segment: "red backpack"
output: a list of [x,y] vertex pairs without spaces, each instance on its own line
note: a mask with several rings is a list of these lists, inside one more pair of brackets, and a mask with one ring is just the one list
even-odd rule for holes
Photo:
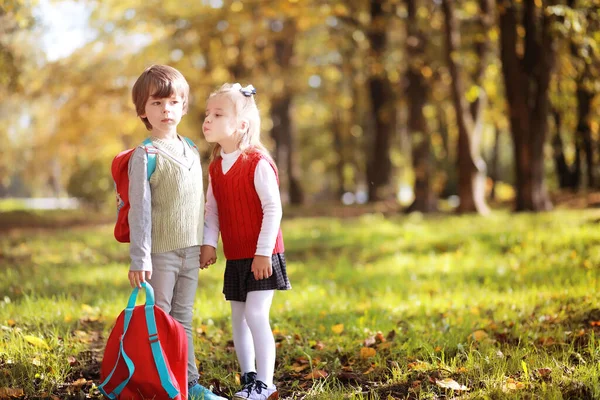
[[135,306],[138,288],[133,289],[126,308],[119,316],[107,342],[101,367],[101,383],[98,388],[103,395],[110,399],[131,400],[142,400],[146,399],[163,400],[171,399],[180,400],[187,400],[187,350],[188,346],[186,332],[182,325],[154,304],[154,291],[148,283],[141,283],[146,291],[146,305]]
[[[124,151],[120,153],[113,159],[111,167],[112,176],[115,183],[117,206],[117,218],[114,230],[114,235],[117,241],[125,243],[130,241],[130,230],[128,220],[128,213],[130,208],[129,195],[129,176],[128,169],[130,160],[135,148]],[[146,151],[147,159],[147,179],[150,179],[156,167],[156,155],[158,152],[148,137],[140,146]],[[184,138],[191,147],[197,150],[197,146],[188,138]]]

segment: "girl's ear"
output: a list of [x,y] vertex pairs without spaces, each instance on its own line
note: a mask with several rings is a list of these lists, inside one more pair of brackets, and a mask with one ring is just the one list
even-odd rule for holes
[[240,131],[244,132],[248,129],[249,125],[249,123],[247,119],[241,119],[239,122],[238,127]]

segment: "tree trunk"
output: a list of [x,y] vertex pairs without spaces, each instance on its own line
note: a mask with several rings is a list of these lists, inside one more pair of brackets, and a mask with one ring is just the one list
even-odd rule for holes
[[576,140],[578,151],[583,150],[585,156],[585,160],[587,180],[587,187],[592,188],[596,187],[597,183],[595,179],[594,168],[594,156],[591,131],[589,120],[591,109],[591,104],[594,94],[585,88],[582,79],[577,82],[577,89],[578,113],[577,111],[578,119]]
[[[553,157],[557,174],[558,175],[559,187],[562,189],[576,189],[578,185],[578,178],[576,174],[567,163],[564,153],[564,147],[561,135],[561,116],[557,109],[552,111],[555,123],[555,134],[552,139]],[[575,165],[579,165],[579,152],[578,150]]]
[[[282,189],[283,201],[287,200],[292,204],[299,204],[303,203],[303,193],[298,178],[294,137],[295,130],[290,116],[290,112],[292,101],[291,89],[286,83],[282,92],[273,96],[271,106],[271,117],[273,122],[273,126],[271,134],[275,142],[275,159],[278,164]],[[295,27],[291,21],[285,21],[282,35],[274,41],[275,51],[275,59],[283,72],[291,67],[291,60],[294,51]]]
[[535,0],[523,0],[524,13],[523,24],[525,30],[524,57],[519,57],[517,50],[517,11],[514,1],[504,1],[500,10],[500,32],[502,68],[510,117],[511,133],[514,145],[516,177],[516,211],[543,211],[552,209],[544,178],[544,157],[543,153],[548,127],[547,119],[549,108],[548,90],[554,61],[553,41],[549,31],[550,19],[536,9]]
[[384,60],[386,44],[386,32],[385,13],[383,9],[384,0],[371,0],[370,6],[371,12],[371,29],[368,34],[371,50],[369,58],[371,73],[369,80],[369,88],[375,127],[374,135],[367,165],[367,181],[369,189],[369,202],[376,201],[384,197],[382,192],[384,188],[390,181],[391,172],[390,143],[395,127],[395,119],[396,115],[393,92],[384,67]]
[[[431,186],[432,168],[430,137],[423,111],[427,101],[429,89],[428,84],[417,65],[413,64],[408,67],[405,78],[408,84],[406,94],[409,104],[408,129],[411,137],[413,170],[415,177],[414,192],[415,198],[413,202],[408,208],[408,212],[417,211],[426,213],[437,211],[437,197]],[[407,0],[408,17],[407,24],[407,52],[412,60],[425,58],[425,37],[418,27],[416,0]]]
[[[442,5],[444,12],[446,27],[446,56],[449,69],[452,79],[451,87],[459,134],[458,147],[459,191],[460,204],[457,212],[477,212],[484,215],[489,213],[489,209],[485,201],[486,165],[481,155],[481,138],[483,130],[483,110],[488,102],[482,88],[482,82],[489,56],[487,39],[478,45],[479,63],[475,80],[480,89],[480,95],[477,102],[473,104],[472,112],[464,95],[465,91],[462,68],[457,61],[457,56],[460,46],[460,29],[455,18],[454,0],[443,0]],[[481,16],[486,38],[491,7],[487,1],[481,0],[482,11]]]
[[276,145],[275,156],[280,174],[280,179],[282,188],[290,204],[301,204],[303,201],[303,194],[295,174],[294,175],[295,167],[294,162],[295,156],[294,152],[293,131],[292,122],[290,116],[291,96],[285,92],[273,100],[271,107],[271,117],[273,121],[273,127],[271,133]]
[[336,195],[336,201],[339,202],[345,192],[345,180],[344,176],[345,156],[344,141],[342,133],[344,128],[344,123],[342,115],[343,111],[341,110],[336,110],[332,119],[331,130],[332,128],[334,143],[334,150],[337,156],[336,165],[335,167],[338,184]]
[[492,155],[490,165],[490,171],[489,176],[492,180],[492,185],[490,194],[490,198],[495,201],[496,197],[496,185],[499,178],[499,168],[500,146],[499,144],[500,140],[500,130],[498,126],[499,125],[495,125],[494,146],[493,144]]
[[[594,79],[594,73],[590,68],[590,64],[586,62],[582,71],[576,78],[577,86],[576,90],[577,106],[577,117],[578,117],[575,137],[576,151],[575,179],[577,183],[576,189],[581,185],[581,150],[585,153],[587,188],[594,188],[598,185],[594,171],[594,160],[593,141],[589,121],[591,110],[591,103],[595,95],[585,84],[586,79],[590,78]],[[570,45],[572,58],[576,59],[580,58],[579,47],[581,44],[577,43],[573,40]],[[576,0],[567,0],[567,6],[573,9],[576,7]],[[592,23],[589,17],[593,12],[588,10],[588,23]],[[589,47],[588,51],[594,52],[593,48]]]

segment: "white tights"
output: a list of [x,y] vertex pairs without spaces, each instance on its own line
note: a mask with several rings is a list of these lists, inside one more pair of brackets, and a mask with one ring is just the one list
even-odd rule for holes
[[269,320],[269,313],[274,293],[274,290],[248,291],[246,302],[231,301],[233,339],[237,357],[242,373],[257,371],[257,378],[269,387],[273,385],[273,377],[275,361],[275,343]]

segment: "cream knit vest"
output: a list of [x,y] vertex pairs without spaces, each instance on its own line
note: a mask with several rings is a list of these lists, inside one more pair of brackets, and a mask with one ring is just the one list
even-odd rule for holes
[[153,144],[158,150],[156,161],[156,169],[150,180],[152,209],[152,253],[160,253],[202,244],[202,240],[204,220],[204,201],[202,169],[198,152],[190,146],[183,139],[184,153],[181,143],[171,144],[159,139],[153,138]]

